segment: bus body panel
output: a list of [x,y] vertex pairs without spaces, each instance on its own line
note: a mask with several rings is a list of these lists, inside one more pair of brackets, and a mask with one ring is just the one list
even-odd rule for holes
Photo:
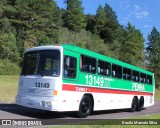
[[[63,84],[66,95],[70,95],[71,96],[68,96],[73,98],[72,95],[74,95],[78,98],[75,99],[80,102],[81,98],[86,94],[90,94],[93,96],[94,102],[94,108],[92,108],[96,111],[97,110],[117,109],[130,108],[131,106],[132,100],[134,96],[137,96],[139,100],[141,96],[143,96],[145,100],[144,107],[148,107],[153,105],[154,103],[154,86],[137,82],[129,81],[124,80],[126,81],[109,76],[110,77],[100,75],[83,72],[80,71],[80,62],[79,62],[77,66],[78,68],[77,67],[78,76],[74,79],[67,79],[63,78]],[[67,48],[63,51],[65,51],[64,55],[71,55],[77,58],[77,61],[81,61],[80,60],[80,56],[86,54],[86,53],[82,51],[80,52],[77,50]],[[97,59],[101,59],[93,54],[87,54],[87,56],[93,57]],[[104,59],[108,62],[113,62],[109,59]],[[153,78],[153,82],[154,84],[154,80]]]
[[[120,94],[113,92],[115,91],[109,92],[111,91],[105,93],[106,89],[105,90],[104,92],[102,89],[102,92],[95,92],[94,89],[89,87],[77,85],[76,87],[73,87],[73,85],[67,85],[69,89],[70,88],[67,92],[67,88],[64,92],[66,93],[63,93],[66,98],[68,95],[68,100],[74,99],[75,102],[78,101],[80,102],[80,100],[83,96],[83,95],[87,94],[91,94],[93,96],[94,102],[94,106],[93,110],[104,110],[115,109],[130,108],[131,106],[132,100],[134,96],[138,96],[137,97],[139,100],[141,96],[143,96],[145,101],[144,107],[148,107],[153,105],[154,104],[153,95],[143,95],[129,94]],[[70,89],[73,88],[75,89]],[[88,91],[91,90],[93,91]],[[66,84],[65,85],[66,87]],[[70,91],[71,90],[73,91]],[[74,96],[76,97],[73,97]]]

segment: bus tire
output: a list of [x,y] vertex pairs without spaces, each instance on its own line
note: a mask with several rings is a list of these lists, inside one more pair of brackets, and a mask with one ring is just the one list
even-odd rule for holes
[[137,110],[138,102],[137,97],[134,97],[132,100],[130,111],[133,112],[136,110]]
[[143,109],[144,105],[144,97],[142,95],[138,101],[138,104],[137,111],[141,111]]
[[91,114],[93,104],[91,99],[90,96],[84,95],[81,100],[79,106],[78,117],[83,118],[84,118],[90,115],[90,112]]

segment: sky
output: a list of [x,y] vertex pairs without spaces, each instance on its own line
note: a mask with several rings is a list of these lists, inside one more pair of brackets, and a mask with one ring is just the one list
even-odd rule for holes
[[[147,42],[147,38],[148,34],[152,31],[153,26],[156,27],[157,30],[160,31],[160,0],[82,0],[82,5],[84,9],[84,13],[86,14],[90,14],[95,15],[98,7],[100,5],[104,7],[106,3],[109,4],[112,9],[116,12],[117,18],[120,24],[126,26],[127,26],[128,22],[130,22],[136,29],[140,29],[146,41],[144,42]],[[55,0],[57,4],[60,8],[66,8],[66,4],[63,2],[66,0]]]

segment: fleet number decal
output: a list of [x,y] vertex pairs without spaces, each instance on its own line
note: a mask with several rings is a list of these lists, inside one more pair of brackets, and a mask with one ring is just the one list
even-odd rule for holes
[[110,82],[113,81],[114,81],[114,79],[102,77],[89,75],[87,75],[85,76],[86,84],[89,85],[93,86],[106,87],[110,87]]
[[[86,85],[88,85],[100,87],[110,87],[110,82],[114,81],[114,79],[102,77],[89,75],[86,75],[85,78]],[[145,91],[145,87],[144,84],[134,83],[132,83],[132,90],[137,91]]]
[[45,83],[37,82],[35,83],[35,87],[40,88],[49,88],[50,84],[49,83]]

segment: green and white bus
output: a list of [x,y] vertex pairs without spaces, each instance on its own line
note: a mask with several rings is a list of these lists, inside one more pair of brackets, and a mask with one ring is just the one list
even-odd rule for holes
[[128,108],[132,111],[140,111],[144,108],[154,105],[154,89],[155,85],[154,80],[154,74],[148,71],[112,58],[99,54],[95,52],[72,45],[68,44],[62,44],[58,46],[41,46],[32,48],[25,51],[24,56],[22,70],[19,80],[18,93],[16,97],[16,103],[23,106],[39,109],[59,112],[64,111],[76,111],[79,117],[83,118],[89,116],[92,111],[102,110],[119,109],[124,109]]

